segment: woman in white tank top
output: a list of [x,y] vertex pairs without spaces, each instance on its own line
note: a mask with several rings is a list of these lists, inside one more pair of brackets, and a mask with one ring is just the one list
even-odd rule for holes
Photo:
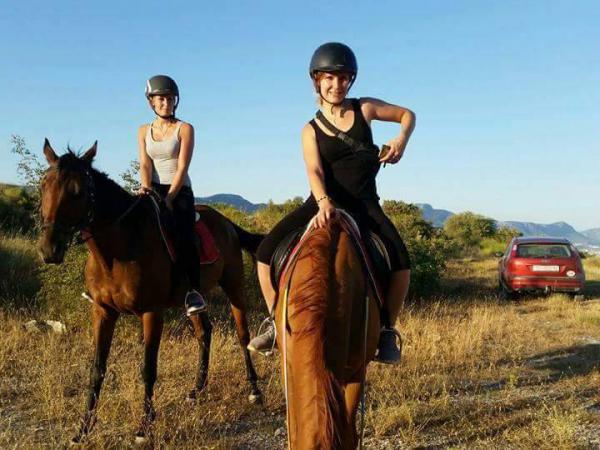
[[153,189],[163,195],[167,207],[173,212],[177,233],[178,251],[182,258],[188,276],[191,289],[186,295],[185,302],[188,315],[197,314],[206,309],[206,303],[199,292],[200,282],[200,266],[195,241],[195,221],[194,198],[188,171],[193,152],[194,142],[194,129],[191,125],[176,118],[175,112],[179,102],[179,88],[173,79],[164,75],[158,75],[149,79],[146,84],[146,96],[150,106],[156,116],[152,123],[140,126],[138,134],[141,187],[139,193],[144,194]]

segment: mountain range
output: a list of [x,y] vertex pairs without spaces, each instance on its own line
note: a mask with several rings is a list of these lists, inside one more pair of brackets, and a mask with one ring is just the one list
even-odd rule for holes
[[195,199],[196,203],[209,204],[218,204],[218,203],[230,205],[240,210],[248,213],[252,213],[261,208],[267,205],[264,203],[255,204],[245,199],[241,196],[236,194],[228,194],[222,193],[206,197],[196,197]]
[[[514,228],[520,232],[524,236],[533,236],[560,237],[568,239],[575,245],[580,248],[596,253],[600,253],[600,227],[579,232],[566,222],[559,222],[548,224],[541,224],[529,222],[511,221],[496,221],[498,226],[506,226]],[[428,204],[416,204],[422,210],[424,219],[431,222],[434,226],[439,227],[443,226],[446,220],[455,213],[449,211],[435,208]]]

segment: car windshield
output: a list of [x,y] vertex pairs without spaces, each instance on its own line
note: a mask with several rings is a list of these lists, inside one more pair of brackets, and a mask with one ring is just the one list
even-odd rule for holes
[[568,245],[562,244],[520,244],[517,248],[517,257],[526,258],[567,258],[571,256],[571,252]]

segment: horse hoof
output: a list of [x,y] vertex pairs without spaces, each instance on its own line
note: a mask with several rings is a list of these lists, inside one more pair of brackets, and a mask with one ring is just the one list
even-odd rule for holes
[[196,389],[198,388],[191,390],[186,397],[186,402],[188,402],[192,403],[196,402],[198,398],[202,392],[202,389]]
[[149,444],[150,440],[147,436],[140,435],[136,435],[135,438],[135,445],[138,446],[144,446]]
[[77,447],[83,445],[85,438],[86,440],[87,434],[80,433],[74,437],[70,440],[68,446],[72,448]]
[[248,396],[248,399],[251,404],[262,404],[263,400],[263,396],[262,393],[253,393]]

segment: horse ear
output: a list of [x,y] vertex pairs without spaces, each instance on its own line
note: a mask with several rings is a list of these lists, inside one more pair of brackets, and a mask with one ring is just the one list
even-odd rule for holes
[[95,141],[92,147],[88,150],[85,153],[81,158],[84,161],[89,164],[91,164],[93,160],[96,155],[97,149],[97,141]]
[[43,152],[49,165],[51,166],[55,166],[56,165],[59,158],[58,157],[55,152],[52,148],[47,138],[45,138]]

